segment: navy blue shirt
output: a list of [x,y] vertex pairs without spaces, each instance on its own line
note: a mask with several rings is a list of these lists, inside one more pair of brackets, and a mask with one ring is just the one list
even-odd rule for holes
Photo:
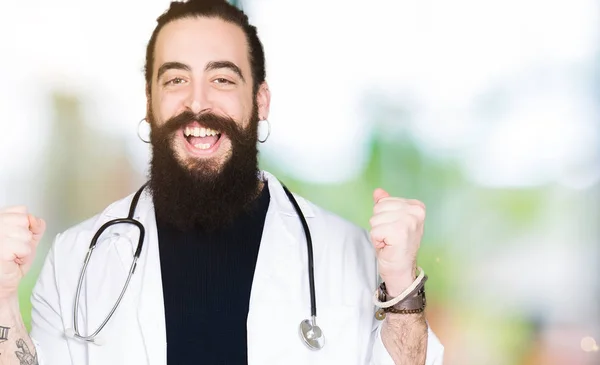
[[270,198],[266,183],[252,210],[239,216],[229,228],[209,233],[199,230],[182,232],[157,221],[165,312],[167,347],[167,365],[247,365],[247,330],[246,325],[251,288],[263,229]]

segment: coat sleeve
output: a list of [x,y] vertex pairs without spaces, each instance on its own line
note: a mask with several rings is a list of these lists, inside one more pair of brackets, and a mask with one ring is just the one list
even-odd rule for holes
[[39,365],[65,365],[72,364],[67,340],[64,334],[64,330],[63,321],[61,316],[59,294],[56,271],[57,266],[56,261],[55,249],[56,243],[59,240],[60,234],[56,239],[52,247],[46,257],[42,269],[32,293],[31,299],[32,307],[32,316],[30,337],[36,349]]
[[[386,349],[382,341],[380,333],[382,326],[382,321],[375,320],[376,324],[375,325],[376,327],[373,333],[374,338],[372,342],[373,346],[371,359],[368,365],[395,365],[395,364],[391,356]],[[444,348],[440,341],[428,325],[428,339],[425,365],[443,365]]]

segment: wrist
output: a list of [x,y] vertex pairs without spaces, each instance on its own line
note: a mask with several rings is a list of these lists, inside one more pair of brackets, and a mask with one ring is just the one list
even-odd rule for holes
[[0,310],[0,314],[5,313],[19,312],[20,310],[19,299],[17,294],[16,294],[5,297],[0,297],[0,308],[2,308],[2,310]]
[[419,268],[420,272],[418,276],[412,283],[412,284],[403,291],[399,295],[392,297],[386,287],[386,283],[382,282],[376,291],[373,298],[373,302],[379,309],[376,313],[376,319],[381,320],[385,318],[387,312],[396,313],[404,315],[409,314],[417,314],[421,313],[425,310],[426,304],[425,290],[424,286],[428,278],[423,269]]
[[382,275],[383,282],[385,282],[387,292],[391,297],[395,297],[399,295],[403,292],[409,287],[413,284],[417,277],[414,269],[412,272],[392,276],[388,275],[384,277]]

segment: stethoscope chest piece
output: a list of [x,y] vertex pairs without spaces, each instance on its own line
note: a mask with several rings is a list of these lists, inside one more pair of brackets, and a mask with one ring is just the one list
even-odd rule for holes
[[314,317],[311,320],[307,319],[301,322],[299,327],[301,337],[303,341],[310,349],[315,350],[319,350],[323,348],[325,343],[325,339],[322,331],[319,326],[316,325],[316,321]]

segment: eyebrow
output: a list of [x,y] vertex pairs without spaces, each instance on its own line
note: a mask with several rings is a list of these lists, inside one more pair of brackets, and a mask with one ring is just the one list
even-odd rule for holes
[[156,77],[158,81],[162,75],[169,70],[174,69],[176,69],[186,71],[191,71],[191,67],[183,63],[179,62],[166,62],[159,67]]
[[206,65],[205,70],[206,71],[214,70],[223,68],[231,70],[239,76],[244,83],[245,79],[242,73],[240,68],[232,62],[228,61],[211,61]]

